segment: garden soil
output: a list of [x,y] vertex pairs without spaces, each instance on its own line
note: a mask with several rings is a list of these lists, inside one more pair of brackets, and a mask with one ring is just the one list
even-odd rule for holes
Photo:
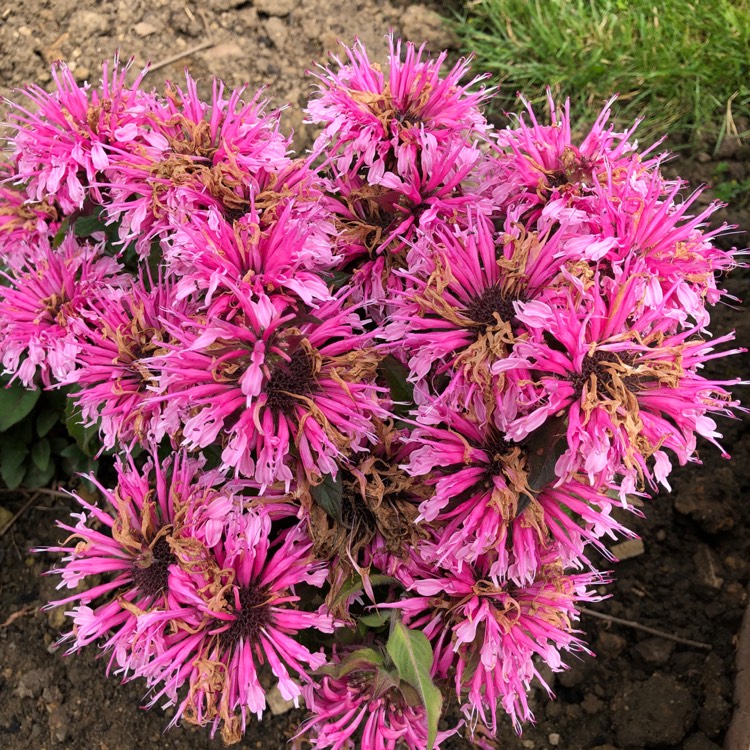
[[[643,518],[629,518],[643,543],[630,546],[631,558],[611,567],[615,582],[605,590],[611,597],[591,607],[601,613],[707,645],[688,645],[584,613],[579,624],[597,656],[568,657],[569,670],[546,676],[557,698],[551,701],[539,685],[530,695],[537,721],[517,737],[507,720],[501,724],[498,749],[634,750],[710,750],[721,746],[732,711],[736,640],[750,576],[750,505],[746,499],[750,477],[750,421],[724,421],[720,426],[731,462],[711,446],[700,445],[701,465],[675,470],[672,495],[663,494],[642,508]],[[303,73],[341,41],[361,37],[376,59],[383,59],[389,29],[438,51],[456,44],[435,13],[441,6],[367,0],[338,3],[327,0],[101,0],[3,0],[0,4],[0,94],[11,95],[12,88],[32,80],[49,87],[51,61],[67,59],[81,82],[95,76],[103,58],[135,56],[137,66],[149,61],[159,66],[146,80],[157,86],[167,77],[178,80],[185,65],[206,85],[215,74],[232,86],[267,84],[270,97],[288,105],[283,124],[295,130],[298,147],[308,147],[313,135],[299,113],[311,84]],[[52,523],[67,516],[73,505],[65,499],[40,495],[0,541],[0,748],[11,750],[147,750],[202,750],[221,746],[207,731],[182,726],[165,733],[170,711],[142,711],[143,689],[139,682],[121,685],[117,676],[106,678],[107,660],[98,658],[94,647],[74,658],[55,646],[65,619],[61,611],[42,612],[39,607],[54,595],[55,580],[41,575],[54,562],[50,555],[32,555],[29,549],[61,540]],[[740,182],[750,176],[750,147],[726,138],[718,152],[673,160],[670,169],[697,184],[712,182],[720,174]],[[280,750],[288,745],[304,712],[294,710],[253,723],[240,747]],[[722,305],[715,311],[714,334],[735,328],[740,343],[750,342],[750,319],[746,311]],[[748,357],[739,355],[708,374],[718,377],[735,377],[748,372]],[[24,504],[24,496],[0,495],[0,527]],[[740,270],[725,282],[736,297],[749,297],[750,274]],[[745,195],[745,211],[725,212],[718,218],[750,226]],[[471,744],[457,736],[443,743],[444,750],[466,750]],[[749,241],[739,233],[728,241],[741,246]]]

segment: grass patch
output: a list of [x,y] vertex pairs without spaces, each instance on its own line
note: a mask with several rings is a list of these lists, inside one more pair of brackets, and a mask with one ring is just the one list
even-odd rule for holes
[[546,85],[559,97],[570,96],[574,116],[590,121],[606,99],[619,92],[615,116],[620,125],[630,124],[637,117],[645,118],[638,137],[647,142],[668,132],[689,145],[714,145],[736,122],[748,130],[750,113],[750,0],[661,0],[476,0],[468,2],[456,27],[466,50],[476,54],[476,69],[492,73],[501,86],[500,106],[514,108],[514,95],[520,91],[535,103],[543,100]]
[[745,207],[750,205],[750,178],[738,179],[731,176],[729,172],[730,168],[727,162],[721,161],[716,164],[714,174],[713,193],[717,199],[730,205],[737,207]]

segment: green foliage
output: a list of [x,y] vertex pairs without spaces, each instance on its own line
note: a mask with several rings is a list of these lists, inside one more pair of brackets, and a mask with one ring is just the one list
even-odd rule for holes
[[750,205],[750,178],[740,179],[735,179],[729,175],[729,165],[725,162],[719,162],[716,166],[712,187],[714,196],[720,201],[737,206],[745,206]]
[[84,428],[80,421],[80,413],[76,412],[64,391],[27,390],[18,381],[8,384],[8,379],[4,378],[0,380],[0,478],[7,488],[14,489],[19,487],[36,488],[48,486],[55,480],[97,470],[98,462],[94,458],[101,447],[95,428]]
[[0,432],[4,432],[25,418],[33,409],[39,399],[40,391],[36,390],[32,391],[26,390],[20,382],[17,381],[0,389]]
[[386,355],[379,364],[378,371],[390,389],[391,395],[394,401],[393,410],[394,414],[403,417],[407,416],[414,405],[413,384],[408,381],[409,369],[392,355]]
[[390,610],[375,610],[373,613],[364,615],[358,618],[359,623],[369,629],[377,629],[386,625],[391,621],[393,611],[389,609]]
[[335,479],[332,475],[326,475],[321,483],[311,487],[311,493],[314,500],[329,516],[340,523],[342,519],[343,484],[340,471]]
[[366,668],[370,666],[383,666],[383,658],[378,652],[371,648],[363,647],[351,653],[338,665],[337,672],[337,676],[343,676],[362,668]]
[[668,132],[695,145],[703,138],[714,142],[722,136],[724,120],[750,113],[750,0],[669,0],[659,3],[646,0],[479,0],[467,4],[463,16],[455,24],[465,49],[476,54],[475,68],[492,73],[501,86],[500,108],[517,110],[513,98],[518,90],[535,103],[543,101],[548,84],[557,97],[570,96],[574,121],[591,121],[605,100],[619,91],[615,114],[619,126],[630,125],[637,116],[646,118],[638,132],[640,141],[649,141]]
[[[361,575],[353,573],[340,589],[335,599],[329,608],[333,610],[342,605],[352,596],[365,589],[365,585]],[[399,582],[394,578],[380,574],[374,574],[368,576],[370,586],[375,587],[385,585],[397,584]]]
[[65,408],[64,417],[65,425],[69,435],[74,439],[81,452],[85,455],[91,457],[96,453],[99,447],[98,432],[96,427],[84,425],[82,415],[80,409],[74,405],[73,400],[68,400]]
[[407,628],[401,621],[395,621],[386,647],[387,652],[398,671],[400,678],[417,691],[426,710],[428,731],[427,750],[433,749],[437,734],[438,723],[442,710],[442,694],[432,681],[431,674],[433,663],[433,652],[429,641],[422,631]]
[[[528,485],[533,493],[538,493],[551,483],[556,480],[555,466],[558,460],[564,453],[568,446],[566,438],[567,423],[565,417],[554,417],[547,420],[545,424],[529,435],[524,444],[527,456]],[[519,500],[517,511],[518,515],[530,504],[532,499],[526,494],[522,494]]]

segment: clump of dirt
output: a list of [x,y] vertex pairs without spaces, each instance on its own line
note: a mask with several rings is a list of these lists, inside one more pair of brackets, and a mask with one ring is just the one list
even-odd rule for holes
[[[750,478],[750,423],[726,420],[720,427],[733,461],[727,463],[712,446],[700,446],[703,466],[675,470],[672,495],[663,494],[643,507],[644,519],[624,518],[642,537],[643,551],[614,568],[615,583],[600,592],[612,597],[594,607],[597,611],[709,645],[710,649],[675,642],[583,613],[580,626],[597,655],[570,659],[569,671],[545,674],[558,699],[550,701],[539,685],[530,696],[538,721],[517,738],[509,722],[503,722],[497,746],[507,750],[645,750],[716,750],[722,743],[732,709],[735,638],[746,602],[750,567],[750,506],[743,501]],[[208,0],[204,2],[169,0],[20,0],[0,12],[0,94],[31,80],[50,86],[49,63],[58,58],[69,60],[79,81],[95,79],[101,62],[120,50],[122,57],[135,55],[137,65],[184,56],[153,71],[147,80],[157,87],[166,77],[178,81],[187,65],[208,91],[212,74],[234,87],[247,81],[251,90],[265,83],[276,102],[290,104],[284,115],[284,127],[294,129],[298,150],[309,146],[314,135],[300,113],[311,85],[302,72],[335,48],[339,38],[349,43],[358,34],[376,59],[384,57],[389,28],[436,51],[456,44],[435,13],[440,3],[417,4],[400,1],[354,0],[345,6],[326,0]],[[181,726],[164,734],[171,710],[142,712],[143,688],[139,683],[120,684],[116,667],[96,658],[95,647],[78,656],[64,656],[54,645],[66,623],[61,609],[43,613],[39,607],[56,596],[54,579],[41,575],[53,562],[52,556],[30,554],[30,548],[59,542],[54,520],[67,518],[74,503],[42,495],[0,541],[0,746],[14,749],[146,750],[157,745],[165,750],[200,750],[220,746],[206,731]],[[728,173],[739,184],[750,175],[750,152],[744,144],[730,140],[720,153],[673,161],[669,169],[696,184],[719,182]],[[241,747],[274,750],[287,747],[304,713],[296,710],[252,724]],[[720,305],[712,325],[715,336],[736,327],[739,342],[750,342],[750,319],[740,311]],[[708,371],[717,377],[734,377],[749,370],[748,356],[739,356]],[[732,294],[747,296],[750,274],[740,271],[726,282]],[[0,495],[0,507],[13,514],[25,502],[22,496]],[[742,225],[750,224],[746,207],[739,212],[726,211],[718,218]],[[469,742],[459,736],[443,743],[444,750],[468,750]]]
[[151,62],[154,68],[145,81],[159,88],[165,78],[178,82],[187,66],[208,93],[212,76],[220,77],[230,88],[247,84],[251,92],[265,85],[275,105],[289,105],[281,121],[286,131],[294,130],[297,150],[310,146],[312,134],[301,111],[308,99],[311,82],[305,71],[326,60],[329,51],[337,51],[339,39],[349,44],[358,36],[366,45],[373,59],[383,59],[387,46],[386,36],[390,30],[419,43],[426,41],[432,51],[456,47],[457,41],[430,4],[370,0],[341,4],[327,0],[145,0],[82,2],[78,0],[22,0],[0,11],[0,95],[9,96],[12,88],[32,82],[48,87],[51,82],[50,65],[57,60],[66,60],[79,82],[98,81],[102,62],[119,53],[122,61],[134,56],[136,70]]

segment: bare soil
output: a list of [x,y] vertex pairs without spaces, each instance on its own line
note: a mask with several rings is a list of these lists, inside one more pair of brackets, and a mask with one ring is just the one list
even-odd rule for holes
[[[711,446],[700,448],[704,465],[675,471],[672,495],[662,495],[643,509],[646,517],[634,524],[643,541],[643,553],[616,566],[610,599],[596,606],[598,611],[710,645],[710,650],[680,644],[584,614],[580,624],[597,656],[573,660],[570,669],[549,679],[558,699],[550,702],[540,689],[533,694],[537,723],[518,738],[506,722],[497,745],[505,750],[563,748],[569,750],[709,750],[721,747],[731,714],[736,640],[750,577],[750,505],[744,501],[750,479],[750,422],[733,421],[721,425],[732,461],[724,461]],[[185,65],[206,84],[214,74],[233,86],[248,82],[252,90],[264,83],[277,102],[290,104],[283,123],[296,131],[297,148],[305,148],[312,140],[298,107],[305,104],[310,83],[303,72],[341,40],[350,43],[357,34],[377,58],[384,53],[389,28],[417,42],[427,40],[434,51],[456,43],[434,15],[441,3],[311,0],[148,0],[18,0],[0,4],[0,94],[29,81],[50,84],[49,63],[58,58],[70,60],[80,81],[95,77],[101,62],[116,53],[157,64],[209,41],[213,45],[155,69],[148,77],[155,86],[168,77],[178,80]],[[40,612],[40,606],[54,595],[54,581],[41,575],[53,561],[28,550],[60,540],[52,524],[72,510],[65,500],[41,497],[0,541],[0,747],[9,749],[144,750],[157,745],[165,750],[200,750],[220,746],[204,731],[181,727],[164,734],[170,713],[141,711],[142,687],[137,682],[126,685],[105,676],[106,663],[94,651],[67,658],[53,646],[65,624],[62,612]],[[739,182],[750,175],[749,147],[728,139],[719,153],[675,160],[671,169],[699,185],[728,172]],[[286,747],[304,712],[293,711],[253,725],[240,747],[274,750]],[[739,342],[750,342],[750,319],[745,311],[722,306],[715,311],[715,335],[736,327]],[[750,359],[742,355],[711,373],[718,377],[734,377],[749,370]],[[739,270],[726,284],[739,297],[747,296],[750,274]],[[728,221],[750,226],[746,195],[744,209],[723,212]],[[22,506],[24,497],[0,494],[0,505],[12,514]],[[444,743],[445,750],[466,750],[471,744],[461,737]],[[742,234],[732,244],[748,244]]]

